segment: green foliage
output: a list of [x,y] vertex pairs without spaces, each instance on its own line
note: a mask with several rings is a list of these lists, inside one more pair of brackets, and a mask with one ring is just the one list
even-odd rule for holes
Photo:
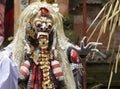
[[64,15],[63,17],[63,21],[64,29],[67,30],[72,30],[73,28],[73,16],[71,15]]
[[78,44],[79,36],[75,31],[71,30],[65,30],[65,35],[70,39],[70,43],[71,42],[74,44]]
[[74,31],[73,28],[73,16],[71,15],[64,15],[63,18],[63,22],[65,34],[70,40],[70,42],[72,42],[74,44],[78,44],[79,36],[79,34]]

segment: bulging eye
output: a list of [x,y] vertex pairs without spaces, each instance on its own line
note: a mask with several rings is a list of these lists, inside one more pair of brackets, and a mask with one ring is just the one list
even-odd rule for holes
[[50,30],[52,27],[52,23],[48,22],[47,25],[47,26]]
[[42,24],[41,23],[40,21],[36,21],[35,25],[37,25],[35,26],[40,28]]

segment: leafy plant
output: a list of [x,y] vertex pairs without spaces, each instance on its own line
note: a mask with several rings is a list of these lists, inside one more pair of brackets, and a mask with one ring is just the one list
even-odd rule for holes
[[73,30],[73,16],[71,15],[64,15],[63,17],[63,21],[64,29],[67,30]]

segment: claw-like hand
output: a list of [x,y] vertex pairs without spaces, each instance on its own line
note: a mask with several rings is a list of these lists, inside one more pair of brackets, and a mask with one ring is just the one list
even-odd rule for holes
[[83,37],[83,38],[80,43],[80,47],[79,54],[82,55],[89,55],[87,54],[94,51],[95,52],[100,51],[98,49],[94,49],[93,47],[98,45],[102,45],[102,43],[94,42],[89,42],[86,46],[84,45],[86,37],[87,36]]

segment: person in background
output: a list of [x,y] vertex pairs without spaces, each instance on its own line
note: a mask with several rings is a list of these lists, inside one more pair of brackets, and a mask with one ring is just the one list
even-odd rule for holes
[[14,0],[6,0],[5,5],[5,13],[4,20],[5,18],[4,23],[5,23],[4,26],[5,27],[4,30],[5,28],[4,33],[5,41],[9,39],[11,37],[13,37],[14,33]]
[[4,12],[5,6],[3,2],[1,0],[0,2],[0,46],[1,46],[4,40]]
[[6,46],[13,40],[14,28],[14,0],[0,0],[0,49],[1,49]]

